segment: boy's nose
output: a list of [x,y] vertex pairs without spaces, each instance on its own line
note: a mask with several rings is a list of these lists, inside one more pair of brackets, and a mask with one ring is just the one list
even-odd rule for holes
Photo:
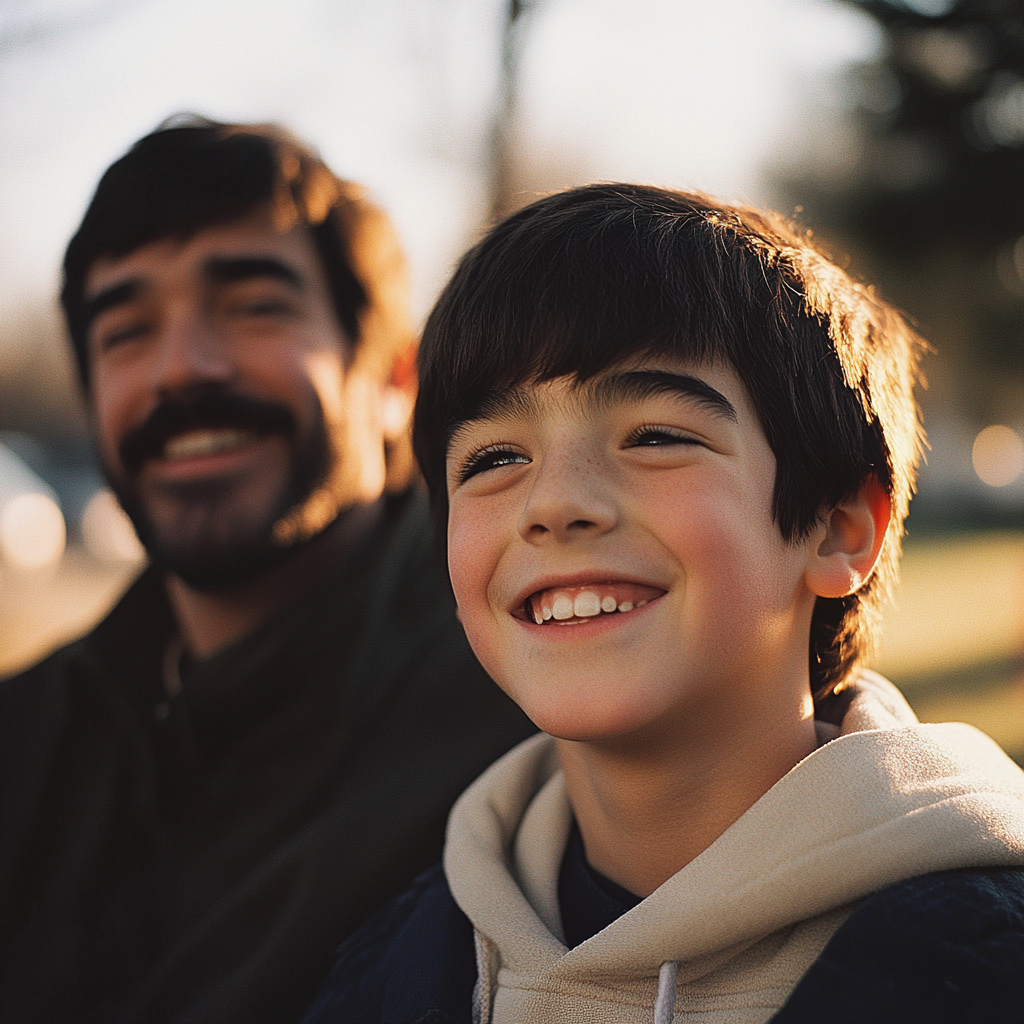
[[554,540],[563,542],[599,536],[614,528],[619,518],[619,512],[599,467],[582,453],[576,452],[545,460],[537,472],[518,525],[519,532],[523,539],[534,544]]

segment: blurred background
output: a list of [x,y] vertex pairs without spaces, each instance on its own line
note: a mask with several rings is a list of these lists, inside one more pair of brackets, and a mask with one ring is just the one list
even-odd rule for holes
[[99,477],[56,305],[61,255],[103,170],[135,140],[173,112],[190,110],[225,120],[279,120],[316,145],[337,172],[366,183],[397,221],[411,259],[417,315],[422,319],[461,252],[492,219],[554,188],[595,180],[629,180],[700,189],[794,214],[843,262],[907,312],[934,346],[922,401],[932,446],[909,521],[903,582],[875,664],[901,685],[923,720],[963,719],[981,726],[1024,764],[1024,7],[1019,0],[360,0],[0,0],[0,677],[21,668],[95,623],[142,567],[142,554],[130,527]]

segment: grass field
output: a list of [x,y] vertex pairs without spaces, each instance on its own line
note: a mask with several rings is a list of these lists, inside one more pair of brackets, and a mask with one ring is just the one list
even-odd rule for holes
[[907,544],[896,605],[888,615],[876,668],[897,682],[923,721],[967,721],[988,733],[1024,765],[1024,532],[1000,532],[949,535]]

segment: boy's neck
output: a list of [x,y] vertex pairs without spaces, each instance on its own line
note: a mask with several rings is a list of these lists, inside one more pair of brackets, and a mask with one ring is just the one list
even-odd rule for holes
[[599,872],[635,894],[646,897],[717,840],[743,814],[778,781],[817,746],[809,689],[788,703],[776,693],[771,707],[760,709],[761,715],[718,716],[719,730],[711,729],[705,716],[696,716],[694,728],[675,730],[652,743],[650,736],[634,744],[598,744],[561,740],[557,742],[573,808],[584,842],[588,861]]

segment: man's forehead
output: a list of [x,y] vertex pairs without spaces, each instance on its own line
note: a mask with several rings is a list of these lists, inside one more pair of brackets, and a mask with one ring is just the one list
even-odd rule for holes
[[318,256],[308,226],[296,223],[286,228],[278,227],[269,209],[260,209],[236,221],[204,228],[185,238],[166,237],[150,241],[124,255],[96,257],[86,276],[84,292],[86,299],[130,279],[141,281],[195,277],[201,275],[213,259],[268,256],[286,262],[302,277],[319,267]]

